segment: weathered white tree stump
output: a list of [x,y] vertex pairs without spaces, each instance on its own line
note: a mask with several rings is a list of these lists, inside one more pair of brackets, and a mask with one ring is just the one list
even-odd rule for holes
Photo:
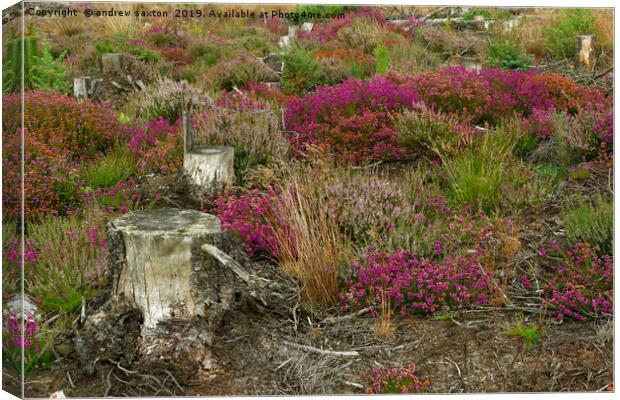
[[201,188],[204,193],[213,194],[223,190],[225,188],[231,186],[234,182],[234,148],[226,146],[212,146],[204,148],[194,149],[184,154],[184,169],[193,184]]
[[[199,246],[206,243],[218,246],[221,235],[220,223],[216,216],[191,210],[164,209],[131,212],[111,222],[108,226],[108,234],[118,239],[111,241],[112,246],[121,247],[124,254],[117,271],[113,285],[113,294],[117,296],[123,295],[131,300],[143,312],[145,328],[154,328],[159,322],[171,317],[179,318],[206,317],[205,311],[216,293],[210,293],[208,288],[200,278],[201,274],[213,275],[212,268],[219,268],[216,263],[205,263]],[[116,247],[110,251],[119,251]]]
[[83,77],[79,77],[74,79],[74,96],[77,100],[88,99],[97,100],[101,91],[103,80],[101,79],[92,79],[87,76]]
[[234,148],[227,146],[210,146],[199,148],[194,148],[194,141],[192,131],[192,126],[188,112],[183,112],[184,159],[183,163],[184,171],[190,182],[198,188],[201,194],[214,195],[219,192],[230,186],[234,183]]
[[576,39],[576,47],[577,61],[581,64],[586,66],[590,70],[592,69],[594,57],[594,48],[593,44],[594,40],[594,35],[579,35]]
[[103,73],[122,73],[122,53],[106,53],[101,56],[102,65],[102,69]]
[[[211,359],[210,347],[215,330],[235,300],[234,274],[216,260],[205,256],[200,247],[207,244],[217,247],[224,245],[220,222],[215,216],[193,210],[158,209],[131,212],[108,223],[107,232],[112,269],[111,274],[111,298],[127,302],[142,313],[143,319],[138,351],[149,359],[185,360],[187,364],[200,365],[210,369]],[[96,326],[97,318],[88,324]]]

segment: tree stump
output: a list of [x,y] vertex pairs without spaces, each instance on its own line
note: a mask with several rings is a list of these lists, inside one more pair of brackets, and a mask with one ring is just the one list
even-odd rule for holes
[[83,77],[74,78],[74,97],[79,100],[88,99],[97,100],[101,91],[102,83],[103,83],[102,79],[92,79],[88,76]]
[[102,65],[102,69],[103,73],[109,73],[113,74],[122,72],[122,53],[106,53],[101,56]]
[[189,177],[192,183],[199,187],[203,193],[212,195],[220,191],[234,183],[234,148],[226,146],[211,146],[205,148],[193,149],[184,154],[184,170]]
[[185,174],[189,177],[190,182],[197,187],[200,194],[205,194],[212,196],[234,183],[234,148],[226,146],[209,146],[201,148],[194,148],[194,140],[192,130],[192,124],[188,112],[183,112],[184,163],[183,164]]
[[210,348],[215,330],[235,300],[235,278],[233,273],[213,259],[205,257],[200,247],[206,243],[221,248],[224,244],[219,220],[215,216],[191,210],[167,209],[134,211],[108,223],[107,232],[111,266],[110,279],[112,301],[127,302],[142,313],[143,320],[138,351],[148,359],[182,360],[191,368],[197,364],[209,369],[211,362]]
[[576,47],[577,61],[581,64],[587,67],[588,71],[591,71],[593,65],[594,55],[594,48],[593,44],[594,38],[592,35],[579,35],[576,39]]

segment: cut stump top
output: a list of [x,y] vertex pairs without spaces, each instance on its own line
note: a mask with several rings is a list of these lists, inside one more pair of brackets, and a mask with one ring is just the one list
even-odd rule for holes
[[132,212],[114,220],[112,223],[115,229],[126,232],[138,232],[142,235],[148,235],[159,236],[163,234],[189,236],[211,234],[215,234],[221,231],[220,221],[216,216],[193,210],[185,210],[169,208],[162,209],[142,210]]

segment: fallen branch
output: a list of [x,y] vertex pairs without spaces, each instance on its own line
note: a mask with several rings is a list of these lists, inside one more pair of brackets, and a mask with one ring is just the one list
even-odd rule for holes
[[297,299],[299,296],[299,290],[290,282],[283,279],[279,282],[274,280],[259,276],[245,269],[234,259],[213,245],[205,244],[200,248],[214,258],[224,266],[234,273],[249,289],[246,293],[251,297],[260,302],[261,305],[265,307],[290,309],[292,306],[292,299]]
[[284,344],[290,347],[296,348],[302,350],[318,354],[327,355],[339,356],[346,357],[356,357],[361,355],[356,351],[339,351],[327,350],[305,345],[295,343],[286,341],[283,341]]
[[319,324],[331,324],[340,322],[346,320],[358,317],[367,313],[370,312],[371,308],[369,307],[360,310],[354,313],[339,317],[333,317],[327,318],[319,322]]

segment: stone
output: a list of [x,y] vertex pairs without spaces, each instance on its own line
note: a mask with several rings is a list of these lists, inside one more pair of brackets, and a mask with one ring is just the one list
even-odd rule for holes
[[102,69],[103,73],[109,73],[114,74],[122,72],[122,53],[104,53],[101,58],[102,64]]
[[234,182],[234,148],[227,146],[210,146],[203,148],[195,149],[193,148],[185,153],[183,163],[184,171],[189,178],[190,182],[198,187],[202,193],[212,195],[223,190],[227,187],[232,186]]
[[23,319],[29,315],[36,317],[38,312],[38,309],[36,305],[27,295],[22,298],[22,294],[17,294],[4,304],[3,309],[3,316],[5,317],[11,314],[15,314],[18,318]]
[[309,22],[304,22],[301,26],[300,30],[303,32],[311,32],[313,28],[314,24],[315,23]]

